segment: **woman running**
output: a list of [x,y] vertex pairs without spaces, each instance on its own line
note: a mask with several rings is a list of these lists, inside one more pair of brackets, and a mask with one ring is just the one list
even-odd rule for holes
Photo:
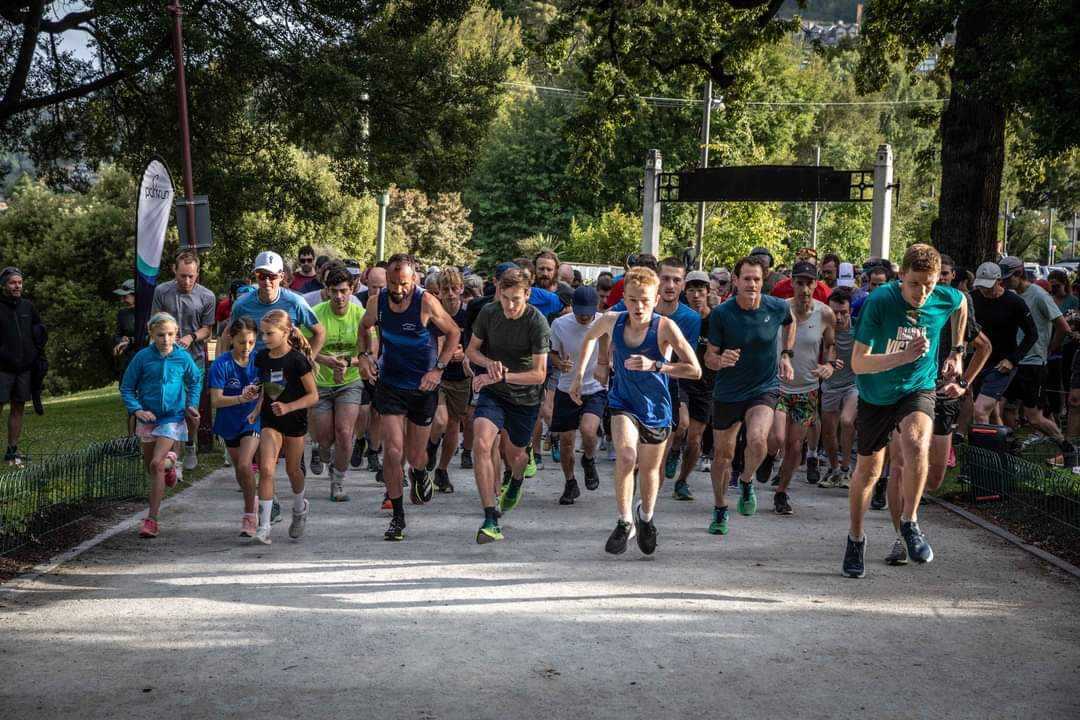
[[301,467],[307,423],[307,409],[318,402],[318,392],[314,376],[310,345],[293,324],[285,310],[272,310],[262,317],[260,328],[265,348],[257,353],[254,361],[262,391],[257,406],[247,418],[253,424],[258,417],[261,424],[259,452],[260,479],[258,488],[260,511],[259,526],[253,538],[259,543],[270,544],[270,525],[274,494],[274,476],[277,459],[283,446],[287,473],[294,494],[292,520],[288,535],[295,540],[303,536],[309,504],[304,496],[305,476]]
[[177,478],[175,467],[177,457],[173,449],[175,441],[186,442],[188,435],[185,416],[197,420],[201,381],[201,372],[188,352],[175,344],[178,328],[176,320],[170,314],[162,312],[154,315],[148,323],[150,345],[136,353],[125,371],[120,389],[122,399],[128,411],[137,420],[136,435],[140,438],[144,465],[149,475],[149,511],[140,528],[140,538],[155,538],[159,533],[158,515],[165,488],[175,485]]
[[254,537],[257,527],[257,516],[255,480],[252,464],[259,442],[259,421],[250,422],[248,417],[254,409],[259,393],[257,372],[251,356],[259,329],[250,317],[244,316],[231,322],[228,329],[232,347],[230,351],[216,357],[209,371],[208,381],[212,406],[216,411],[214,421],[214,433],[223,439],[238,483],[243,493],[244,507],[240,535],[249,538]]

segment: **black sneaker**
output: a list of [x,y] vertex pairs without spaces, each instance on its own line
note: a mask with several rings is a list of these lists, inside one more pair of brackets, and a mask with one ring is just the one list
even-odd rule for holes
[[817,457],[809,457],[806,461],[806,481],[810,484],[818,484],[820,477]]
[[658,533],[653,521],[644,521],[640,516],[641,504],[639,500],[634,512],[637,540],[638,546],[642,553],[649,555],[653,554],[657,546],[657,537]]
[[366,440],[358,437],[354,442],[350,459],[350,467],[354,469],[359,469],[363,462],[364,456],[366,452]]
[[775,475],[777,476],[774,476],[771,482],[771,486],[773,487],[777,487],[780,485],[781,479],[779,474]]
[[275,497],[272,502],[271,517],[271,524],[275,524],[280,522],[282,518],[281,507],[279,503]]
[[871,509],[878,511],[887,509],[887,495],[888,477],[883,477],[879,479],[874,488],[871,503]]
[[381,468],[376,471],[375,477],[375,481],[380,484],[384,484],[385,480],[384,479],[383,471]]
[[470,469],[474,468],[472,454],[471,450],[467,450],[463,449],[461,453],[461,457],[460,464],[461,469]]
[[768,482],[777,457],[773,455],[766,455],[756,472],[756,477],[759,482],[764,484]]
[[431,475],[424,469],[417,469],[413,468],[409,471],[412,481],[410,491],[410,499],[413,504],[420,505],[425,504],[432,499],[433,487]]
[[302,453],[300,460],[300,468],[302,475],[307,476],[307,469],[304,457]]
[[370,472],[379,472],[382,468],[382,464],[378,452],[369,448],[367,455],[368,464],[367,469]]
[[628,541],[636,535],[636,530],[633,523],[618,520],[615,528],[610,535],[605,546],[605,552],[612,554],[621,554],[625,552],[628,544]]
[[438,492],[447,494],[452,493],[455,491],[454,487],[450,481],[448,471],[436,468],[434,472],[434,476],[433,483],[435,488]]
[[852,578],[862,578],[865,574],[865,565],[864,561],[865,547],[865,540],[858,542],[854,541],[848,535],[842,570],[842,575]]
[[511,471],[508,467],[504,469],[499,495],[501,495],[505,493],[510,484],[512,477]]
[[576,478],[572,477],[566,480],[564,491],[557,502],[561,505],[573,505],[575,499],[580,496],[580,490]]
[[427,447],[427,458],[426,469],[428,473],[433,472],[438,463],[439,450],[441,446],[441,439],[436,443],[428,442]]
[[793,515],[793,510],[790,504],[788,495],[784,492],[776,492],[774,495],[774,513],[781,515]]
[[393,516],[391,520],[388,528],[384,535],[384,540],[389,541],[401,541],[405,539],[404,531],[406,526],[404,517]]
[[921,531],[917,522],[912,521],[910,522],[902,522],[900,530],[906,546],[909,559],[917,563],[928,563],[932,561],[934,557],[932,549]]
[[324,465],[320,455],[319,447],[316,445],[312,445],[311,452],[311,468],[312,474],[317,476],[322,474]]
[[581,464],[584,475],[584,483],[587,490],[592,491],[597,490],[599,483],[599,479],[596,467],[595,458],[589,458],[583,455],[581,459]]

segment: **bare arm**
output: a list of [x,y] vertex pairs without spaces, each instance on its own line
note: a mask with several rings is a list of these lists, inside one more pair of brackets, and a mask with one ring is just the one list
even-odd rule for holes
[[658,338],[662,352],[671,347],[679,358],[679,362],[667,362],[659,369],[662,374],[677,378],[692,380],[701,379],[701,368],[695,352],[676,324],[667,318],[662,318],[659,327]]
[[1064,338],[1068,336],[1071,331],[1067,322],[1063,316],[1059,316],[1053,321],[1052,336],[1048,348],[1048,353],[1055,353],[1059,352]]
[[857,374],[873,374],[887,371],[915,361],[925,353],[930,345],[924,335],[907,342],[905,349],[890,353],[872,354],[870,347],[856,340],[853,344],[851,364],[853,372]]
[[423,310],[427,311],[429,319],[443,333],[444,341],[438,359],[443,364],[448,364],[460,342],[461,336],[461,331],[457,324],[433,295],[426,292],[423,296]]

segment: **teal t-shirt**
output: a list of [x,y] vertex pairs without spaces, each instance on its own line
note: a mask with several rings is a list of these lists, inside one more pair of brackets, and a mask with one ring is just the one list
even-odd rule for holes
[[708,319],[708,343],[722,349],[741,349],[740,358],[734,366],[717,370],[713,394],[715,400],[723,402],[735,402],[752,398],[779,388],[777,338],[782,326],[792,322],[788,301],[770,296],[763,296],[758,308],[744,311],[733,296],[713,309]]
[[875,405],[891,405],[913,392],[934,390],[938,371],[937,361],[942,329],[963,300],[963,295],[952,287],[937,285],[923,306],[915,309],[904,299],[898,282],[894,281],[881,287],[869,296],[862,307],[854,336],[856,341],[869,346],[872,355],[903,351],[908,341],[925,334],[930,340],[929,351],[916,361],[880,373],[855,375],[860,399]]

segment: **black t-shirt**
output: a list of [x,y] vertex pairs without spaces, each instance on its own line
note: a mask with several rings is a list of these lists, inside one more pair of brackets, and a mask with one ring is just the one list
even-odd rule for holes
[[[443,379],[457,382],[466,378],[462,362],[449,362],[443,373]],[[462,331],[462,336],[460,342],[462,348],[466,347],[464,331],[467,321],[467,306],[463,303],[457,313],[452,317],[455,322]],[[430,323],[428,327],[431,334],[436,338],[442,336],[443,334],[434,323]]]
[[709,327],[708,314],[702,318],[700,334],[696,346],[696,353],[702,373],[698,380],[680,380],[680,386],[686,388],[688,393],[707,395],[711,396],[714,388],[717,371],[708,368],[705,362],[705,355],[708,349],[708,333]]
[[[292,403],[306,394],[301,378],[306,374],[312,372],[313,366],[304,354],[294,349],[279,358],[271,357],[269,349],[264,349],[258,352],[254,360],[260,382],[265,393],[261,410],[261,417],[265,419],[269,416],[272,424],[274,416],[269,406],[274,402]],[[296,412],[306,413],[306,410]]]
[[[994,299],[985,298],[979,290],[975,290],[971,295],[977,323],[992,343],[991,354],[984,367],[991,368],[1003,359],[1008,359],[1014,366],[1018,365],[1038,339],[1037,328],[1026,303],[1019,295],[1007,289],[1002,296]],[[1023,339],[1018,342],[1018,330],[1023,330]]]

